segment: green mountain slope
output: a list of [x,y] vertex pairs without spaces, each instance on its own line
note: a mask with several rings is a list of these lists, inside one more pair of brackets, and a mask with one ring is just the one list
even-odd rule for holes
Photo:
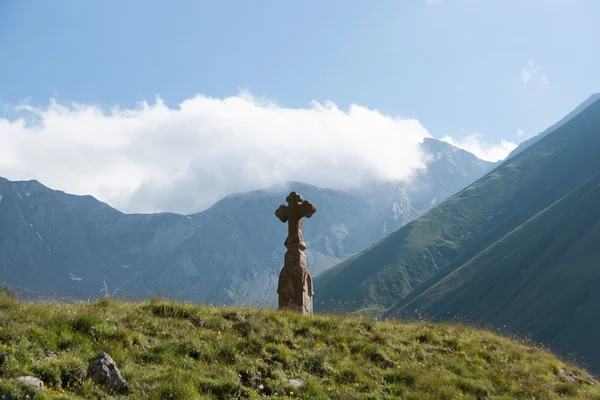
[[600,173],[598,173],[570,193],[536,215],[415,298],[394,308],[388,315],[394,317],[424,314],[436,318],[452,318],[458,315],[469,322],[486,323],[504,327],[507,331],[531,334],[534,340],[550,344],[556,351],[571,352],[580,357],[596,371],[600,371],[600,348],[596,345],[600,328],[600,264],[600,247],[598,243],[600,230]]
[[[481,330],[453,324],[379,322],[369,318],[358,318],[321,316],[309,317],[270,310],[207,307],[156,300],[132,303],[103,300],[89,303],[62,305],[50,303],[33,304],[16,301],[0,291],[0,398],[15,399],[241,399],[277,398],[326,399],[396,399],[419,400],[458,399],[600,399],[600,386],[587,372],[559,360],[547,351]],[[100,352],[107,352],[114,360],[128,386],[128,394],[117,394],[86,377],[89,361]],[[43,381],[45,389],[37,392],[18,380],[23,376],[32,376]]]
[[596,101],[540,141],[515,156],[464,190],[369,248],[315,278],[316,306],[317,311],[369,311],[380,312],[390,308],[407,296],[414,297],[494,243],[535,215],[584,183],[600,170],[600,101]]

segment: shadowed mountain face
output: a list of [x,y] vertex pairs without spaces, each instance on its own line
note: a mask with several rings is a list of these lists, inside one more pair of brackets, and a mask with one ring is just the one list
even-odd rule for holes
[[6,282],[33,298],[54,297],[84,298],[110,295],[136,298],[159,295],[198,302],[225,304],[247,304],[255,306],[275,306],[276,285],[285,250],[283,245],[288,228],[275,217],[274,210],[283,203],[290,190],[295,190],[317,206],[317,214],[304,223],[303,232],[309,246],[307,253],[309,269],[316,275],[402,226],[422,212],[484,174],[494,166],[445,143],[430,139],[422,145],[428,156],[428,169],[419,173],[412,182],[379,184],[367,189],[346,192],[323,189],[300,183],[229,196],[202,213],[187,216],[168,213],[154,214],[124,214],[88,196],[75,196],[48,189],[36,181],[12,182],[0,178],[0,282]]
[[422,314],[439,319],[461,318],[466,321],[493,325],[520,334],[531,334],[534,340],[546,342],[557,352],[573,352],[591,364],[594,371],[600,371],[600,352],[596,346],[600,317],[600,270],[599,265],[600,213],[598,209],[600,192],[600,101],[595,101],[568,121],[467,188],[384,239],[368,250],[325,272],[315,283],[318,310],[355,310],[375,304],[379,310],[392,308],[385,315],[389,317],[414,317]]

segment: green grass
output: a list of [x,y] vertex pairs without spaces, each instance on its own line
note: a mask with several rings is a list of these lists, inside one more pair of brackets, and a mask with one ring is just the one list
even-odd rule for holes
[[[600,386],[594,385],[587,373],[560,361],[546,351],[481,330],[450,324],[384,322],[365,317],[320,316],[308,317],[271,310],[208,307],[154,300],[134,303],[109,300],[78,304],[24,303],[6,295],[0,295],[0,396],[22,397],[28,394],[34,399],[66,398],[71,399],[98,399],[121,398],[86,379],[87,364],[99,351],[106,351],[114,358],[130,386],[129,398],[168,399],[210,399],[261,398],[265,395],[272,398],[395,399],[557,399],[566,397],[576,399],[600,399]],[[44,380],[47,390],[35,394],[14,380],[20,375],[32,375]],[[560,379],[561,371],[577,377],[583,383],[569,383]],[[290,377],[302,379],[307,385],[298,391],[289,382]],[[53,350],[58,356],[58,360],[45,359],[44,350]]]

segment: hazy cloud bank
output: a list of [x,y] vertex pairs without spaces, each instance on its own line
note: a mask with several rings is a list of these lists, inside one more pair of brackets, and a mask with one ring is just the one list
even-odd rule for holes
[[457,147],[461,148],[474,154],[479,158],[483,160],[494,162],[502,160],[513,150],[517,147],[517,144],[511,141],[502,140],[497,144],[490,144],[485,141],[479,133],[473,133],[462,139],[457,139],[447,136],[443,137],[441,140],[445,141]]
[[[19,119],[0,119],[0,175],[12,179],[36,179],[53,188],[76,194],[90,194],[124,211],[139,212],[170,211],[188,213],[202,210],[229,193],[262,188],[292,180],[338,189],[354,187],[371,180],[410,179],[416,169],[424,167],[418,144],[429,134],[417,120],[392,117],[357,105],[343,111],[331,102],[300,109],[286,108],[242,93],[225,99],[208,98],[200,95],[182,102],[178,107],[170,108],[159,99],[153,104],[144,103],[133,109],[116,108],[106,111],[92,105],[51,103],[47,108],[21,107],[28,117]],[[26,123],[31,118],[36,119],[34,124]]]

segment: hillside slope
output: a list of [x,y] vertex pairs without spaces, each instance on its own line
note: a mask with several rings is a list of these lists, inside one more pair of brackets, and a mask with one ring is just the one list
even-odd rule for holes
[[[600,386],[588,373],[558,360],[547,351],[476,329],[447,324],[378,322],[368,318],[308,317],[269,310],[233,309],[195,306],[154,300],[149,302],[125,303],[106,300],[82,304],[60,305],[49,303],[34,305],[16,301],[0,294],[0,395],[15,398],[47,399],[61,397],[72,399],[215,399],[258,398],[405,399],[413,400],[464,399],[600,399]],[[119,395],[110,392],[86,377],[89,360],[102,351],[112,356],[128,385],[128,394]],[[46,389],[36,393],[16,380],[20,376],[32,376],[43,380]]]
[[366,310],[381,312],[393,306],[405,297],[417,295],[428,286],[427,281],[435,282],[454,270],[538,213],[579,186],[600,171],[600,101],[596,101],[583,111],[540,141],[504,163],[467,188],[397,231],[389,235],[368,249],[330,269],[315,280],[316,310],[328,312]]
[[459,317],[468,322],[490,324],[503,327],[508,332],[527,333],[536,341],[547,343],[556,351],[573,354],[592,366],[593,371],[600,372],[600,350],[597,345],[600,328],[598,304],[600,304],[600,248],[598,244],[600,232],[600,173],[514,230],[411,301],[404,302],[389,313],[389,317],[412,317],[423,315],[438,319]]
[[[556,351],[569,352],[589,363],[594,371],[600,372],[600,349],[597,344],[600,327],[600,263],[600,247],[598,243],[600,236],[600,167],[596,161],[597,172],[578,187],[463,264],[456,270],[434,284],[414,299],[403,302],[388,315],[397,317],[424,314],[440,319],[458,316],[467,321],[502,326],[509,331],[530,334],[534,340],[550,344]],[[594,161],[583,158],[582,163]]]

